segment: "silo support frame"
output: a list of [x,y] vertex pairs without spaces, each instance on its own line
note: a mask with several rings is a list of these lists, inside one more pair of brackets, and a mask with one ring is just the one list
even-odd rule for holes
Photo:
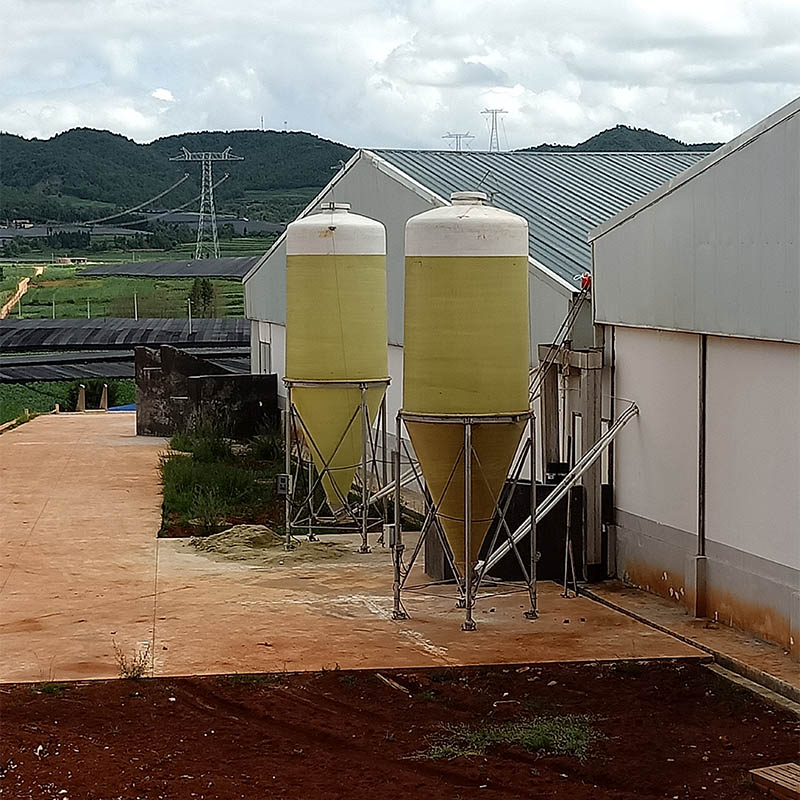
[[[368,533],[378,531],[383,532],[384,516],[369,515],[375,500],[372,495],[386,483],[386,453],[378,450],[386,441],[386,393],[390,378],[352,381],[322,381],[283,379],[287,389],[285,423],[286,471],[291,475],[290,490],[286,497],[286,547],[291,550],[297,532],[302,530],[309,541],[317,541],[316,530],[323,530],[330,533],[359,533],[362,539],[357,552],[370,553]],[[292,391],[297,388],[328,389],[351,389],[360,391],[360,398],[332,453],[326,459],[292,399]],[[361,457],[357,472],[360,485],[360,502],[355,502],[342,492],[333,478],[334,469],[330,467],[354,425],[361,426]],[[315,502],[315,495],[321,490],[326,476],[341,505],[340,513],[324,516],[325,499]],[[385,389],[376,416],[376,429],[372,426],[366,392],[376,388]],[[321,468],[315,467],[315,457]]]
[[[424,489],[425,515],[420,535],[406,564],[401,517],[401,491],[405,475],[401,470],[403,451],[421,486],[425,486],[421,473],[402,436],[403,422],[421,422],[463,426],[463,445],[456,458],[442,493],[444,497],[458,470],[464,470],[464,519],[465,553],[470,553],[473,482],[480,480],[490,492],[489,483],[473,445],[473,428],[485,424],[508,424],[528,420],[521,450],[502,486],[510,488],[503,497],[503,490],[493,501],[489,554],[493,553],[502,535],[507,550],[513,552],[521,570],[530,601],[530,609],[524,613],[527,619],[536,619],[538,615],[536,580],[537,549],[534,528],[532,532],[531,556],[527,564],[520,553],[506,518],[509,507],[526,465],[535,476],[535,418],[532,412],[506,415],[440,415],[416,414],[400,411],[397,416],[396,440],[397,447],[394,453],[395,496],[395,525],[393,530],[392,549],[394,571],[392,619],[407,619],[409,615],[402,601],[402,592],[419,590],[448,581],[438,581],[412,586],[408,585],[408,580],[426,538],[432,531],[438,536],[457,588],[457,606],[464,609],[466,615],[461,630],[472,631],[476,629],[473,610],[487,571],[486,560],[479,562],[461,575],[456,565],[451,547],[438,520],[437,507],[428,490]],[[479,596],[486,598],[509,592],[493,592]],[[532,502],[535,503],[535,482],[532,481]]]

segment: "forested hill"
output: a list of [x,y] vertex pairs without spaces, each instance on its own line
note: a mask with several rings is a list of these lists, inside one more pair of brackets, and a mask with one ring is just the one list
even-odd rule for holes
[[179,154],[182,147],[195,151],[221,151],[228,147],[246,160],[214,164],[215,183],[227,172],[231,176],[219,190],[220,207],[225,207],[226,199],[243,197],[246,193],[323,186],[331,179],[333,165],[352,156],[353,149],[307,133],[266,131],[244,131],[189,133],[161,138],[149,144],[139,144],[120,134],[79,127],[46,140],[28,139],[8,134],[0,134],[0,218],[29,217],[40,219],[87,219],[97,212],[99,203],[109,203],[114,210],[133,206],[154,196],[176,182],[187,172],[192,177],[154,206],[173,208],[199,194],[200,163],[172,162],[168,158]]
[[[352,156],[354,149],[307,133],[248,130],[242,131],[189,133],[160,138],[148,144],[139,144],[119,134],[80,127],[41,141],[0,133],[0,219],[29,218],[39,221],[68,221],[93,219],[135,206],[162,192],[187,173],[192,177],[152,206],[157,210],[175,208],[197,196],[200,190],[200,164],[169,161],[185,147],[191,151],[221,151],[228,147],[246,160],[214,164],[215,183],[227,173],[231,176],[216,192],[217,209],[275,221],[288,221],[313,197],[314,191],[292,192],[309,187],[321,188],[332,178],[332,167]],[[597,134],[577,145],[543,144],[526,150],[541,151],[655,151],[714,150],[718,143],[686,144],[653,131],[620,125]],[[186,207],[196,211],[196,202]]]
[[688,144],[644,128],[635,128],[624,125],[618,125],[599,133],[576,145],[544,144],[523,149],[527,151],[552,152],[666,152],[689,151],[712,151],[720,147],[722,143],[702,143]]

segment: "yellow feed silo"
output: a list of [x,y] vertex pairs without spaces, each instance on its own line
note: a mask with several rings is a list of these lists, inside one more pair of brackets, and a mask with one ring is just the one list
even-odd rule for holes
[[[529,407],[528,382],[529,371],[528,224],[522,217],[488,206],[484,193],[462,191],[451,196],[451,206],[431,210],[408,220],[406,232],[403,415],[409,435],[459,571],[463,576],[474,565],[523,431]],[[471,529],[469,562],[465,550],[465,417],[471,424]],[[519,419],[497,422],[498,418],[520,415]]]
[[[342,506],[362,458],[361,392],[358,387],[335,387],[335,383],[387,379],[387,335],[385,229],[381,223],[349,212],[349,204],[330,204],[317,213],[290,224],[287,229],[286,346],[286,381],[302,383],[291,388],[292,402],[307,432],[307,446],[321,475],[326,498],[335,514]],[[385,389],[383,385],[366,389],[370,423],[374,423]]]

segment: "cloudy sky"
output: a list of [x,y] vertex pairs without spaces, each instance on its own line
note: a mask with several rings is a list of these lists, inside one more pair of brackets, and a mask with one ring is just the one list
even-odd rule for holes
[[448,147],[441,135],[448,131],[473,133],[472,149],[486,149],[488,136],[482,108],[504,107],[501,145],[512,148],[547,142],[574,143],[617,123],[651,128],[687,141],[726,140],[800,94],[800,0],[495,0],[489,3],[470,0],[199,0],[1,0],[3,31],[0,52],[0,130],[42,138],[75,126],[103,127],[141,141],[188,130],[250,128],[263,127],[307,131],[355,146]]

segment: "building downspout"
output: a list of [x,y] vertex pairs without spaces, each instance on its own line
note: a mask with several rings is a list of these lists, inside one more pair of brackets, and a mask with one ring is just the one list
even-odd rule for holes
[[707,390],[707,335],[701,334],[699,344],[698,373],[698,451],[697,538],[697,551],[694,561],[694,613],[696,617],[707,617],[707,569],[706,546],[706,412]]

